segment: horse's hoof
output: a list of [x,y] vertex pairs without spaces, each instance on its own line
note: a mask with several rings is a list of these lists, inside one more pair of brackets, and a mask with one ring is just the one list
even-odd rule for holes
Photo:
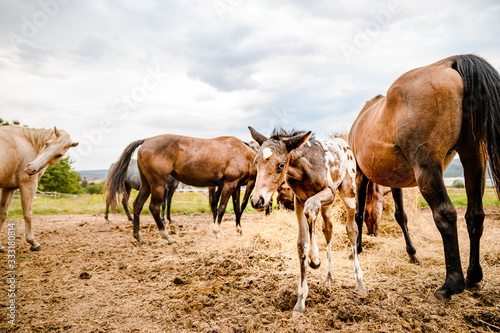
[[320,267],[321,263],[321,261],[318,257],[318,263],[316,264],[313,260],[309,260],[309,265],[312,269],[316,269]]
[[[470,291],[479,291],[483,288],[482,287],[480,283],[474,283],[467,281],[466,280],[467,286],[466,284],[466,289]],[[0,251],[1,253],[1,249]]]
[[41,251],[42,249],[41,245],[36,245],[38,246],[32,245],[30,248],[31,251]]
[[413,264],[420,265],[421,265],[421,263],[417,258],[415,255],[409,255],[410,259],[409,262]]
[[221,237],[219,232],[216,232],[215,235],[216,239],[220,239],[220,237]]
[[323,283],[326,287],[332,287],[333,283],[333,278],[331,274],[329,273]]
[[297,318],[303,315],[303,312],[297,311],[298,310],[293,310],[292,314],[292,318]]
[[171,244],[173,244],[177,242],[175,239],[172,239],[168,240],[168,242],[169,246]]
[[431,299],[431,301],[436,301],[441,303],[444,302],[446,303],[451,301],[451,293],[446,289],[442,287],[436,289],[433,294],[435,299]]
[[355,290],[359,295],[366,296],[367,294],[367,292],[365,286],[363,284],[359,284],[359,286],[358,284]]

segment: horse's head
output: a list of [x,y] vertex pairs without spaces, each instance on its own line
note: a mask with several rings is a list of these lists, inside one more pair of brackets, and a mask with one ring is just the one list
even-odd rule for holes
[[53,165],[59,162],[62,158],[69,148],[78,146],[78,142],[73,142],[69,136],[65,131],[60,131],[54,128],[53,136],[44,143],[44,145],[36,157],[33,161],[27,164],[24,170],[29,176],[33,175],[37,173],[48,166]]
[[283,182],[289,160],[290,153],[295,149],[298,148],[307,141],[312,134],[311,132],[290,137],[284,138],[277,136],[268,138],[261,134],[251,127],[249,127],[252,136],[255,140],[260,145],[260,149],[256,157],[254,162],[257,166],[257,176],[254,190],[250,201],[253,208],[259,210],[263,210],[268,206],[273,194]]

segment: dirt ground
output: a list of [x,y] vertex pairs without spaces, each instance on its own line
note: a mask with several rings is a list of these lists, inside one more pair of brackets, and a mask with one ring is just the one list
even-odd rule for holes
[[[123,215],[110,215],[111,225],[105,223],[102,215],[59,215],[34,217],[34,233],[44,250],[32,253],[24,239],[24,223],[18,219],[17,229],[18,272],[16,286],[16,326],[7,323],[7,283],[2,283],[0,293],[0,332],[251,332],[255,331],[298,332],[338,331],[347,332],[479,332],[500,331],[500,207],[488,208],[482,244],[481,260],[484,271],[483,289],[455,295],[449,304],[435,303],[430,297],[433,291],[444,282],[445,269],[441,239],[428,209],[420,209],[410,220],[410,229],[421,265],[409,264],[400,230],[394,220],[383,221],[379,237],[364,236],[365,247],[360,259],[368,294],[365,298],[354,293],[353,263],[348,259],[349,247],[344,225],[336,222],[332,244],[335,267],[334,284],[330,288],[324,285],[326,255],[324,237],[317,232],[322,264],[318,270],[308,269],[309,293],[304,316],[291,320],[292,309],[296,301],[299,274],[296,250],[296,221],[293,213],[278,211],[267,217],[259,213],[244,214],[242,222],[244,234],[241,238],[236,234],[233,215],[229,213],[223,223],[221,240],[214,237],[210,215],[173,215],[178,225],[173,236],[178,242],[169,246],[160,236],[151,216],[142,216],[142,237],[148,244],[139,246],[133,239],[131,225]],[[468,268],[468,242],[465,220],[459,217],[459,231],[463,268]],[[6,282],[6,254],[0,254],[0,274]],[[0,238],[5,246],[7,238],[5,225]],[[458,216],[465,214],[462,207]]]

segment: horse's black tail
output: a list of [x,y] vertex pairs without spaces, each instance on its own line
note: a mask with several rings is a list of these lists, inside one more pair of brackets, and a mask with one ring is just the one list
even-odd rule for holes
[[491,174],[495,189],[498,197],[500,197],[500,76],[496,69],[491,66],[486,60],[474,55],[459,55],[454,58],[452,66],[462,77],[464,89],[462,106],[464,118],[470,115],[474,133],[477,139],[481,141],[484,152],[483,153],[488,155]]
[[104,187],[104,191],[108,190],[108,194],[106,198],[106,203],[112,207],[112,208],[116,207],[118,196],[119,193],[124,192],[125,183],[128,167],[133,153],[139,146],[143,144],[145,140],[137,140],[128,145],[125,149],[119,161],[115,163],[111,168],[108,174]]

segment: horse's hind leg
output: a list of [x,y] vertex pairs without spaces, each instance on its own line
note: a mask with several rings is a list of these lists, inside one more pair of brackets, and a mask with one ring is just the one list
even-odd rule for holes
[[357,254],[362,253],[362,235],[364,218],[364,214],[366,202],[366,198],[367,188],[369,180],[361,171],[357,166],[356,177],[356,183],[357,197],[356,202],[355,221],[357,225],[358,230],[357,239]]
[[429,205],[432,211],[435,223],[442,237],[445,255],[446,273],[445,284],[434,292],[435,297],[440,300],[449,300],[453,294],[461,293],[465,287],[465,282],[461,266],[457,230],[457,213],[447,193],[442,176],[442,167],[438,164],[432,164],[427,157],[425,164],[415,170],[417,181],[422,195]]
[[235,213],[236,223],[236,229],[238,233],[240,236],[242,235],[241,220],[242,211],[240,203],[240,196],[241,188],[238,186],[234,191],[232,195],[233,203],[233,208]]
[[412,243],[408,230],[407,225],[407,216],[404,210],[403,201],[403,192],[401,188],[393,188],[391,189],[395,205],[395,217],[397,221],[400,226],[404,236],[406,245],[406,250],[410,258],[410,263],[420,264],[420,263],[415,255],[416,254],[416,250]]
[[222,186],[212,186],[210,187],[209,188],[209,201],[211,209],[213,216],[214,223],[216,222],[217,216],[217,209],[222,190]]
[[467,224],[470,242],[470,251],[469,264],[466,281],[468,288],[477,288],[479,283],[483,277],[482,268],[479,261],[480,251],[480,241],[483,231],[483,226],[485,214],[483,209],[482,198],[484,192],[485,182],[485,158],[479,152],[479,150],[473,150],[469,149],[465,152],[459,152],[461,161],[463,165],[466,191],[468,203],[465,217]]
[[215,222],[214,226],[213,231],[216,236],[216,238],[220,238],[220,234],[219,233],[220,229],[220,225],[226,209],[227,205],[227,203],[229,199],[237,187],[237,183],[232,183],[224,182],[224,184],[222,187],[220,200],[219,205],[217,209],[217,219]]
[[41,247],[39,243],[36,242],[32,234],[32,229],[31,231],[32,223],[32,206],[34,197],[36,193],[37,181],[31,181],[33,182],[25,183],[20,185],[21,201],[23,210],[23,214],[25,222],[25,226],[26,240],[31,245],[30,250],[35,251],[40,251]]
[[128,207],[128,203],[130,196],[131,191],[131,187],[127,184],[125,184],[125,192],[123,193],[122,202],[123,207],[125,212],[127,216],[129,221],[133,221],[133,219],[129,211]]
[[168,233],[162,220],[160,214],[160,210],[165,190],[165,184],[163,182],[159,182],[156,186],[151,189],[151,199],[149,208],[154,218],[158,228],[163,239],[167,239],[169,243],[174,243],[175,241]]
[[[8,214],[8,209],[10,205],[13,196],[15,192],[15,190],[3,189],[1,190],[0,201],[0,232],[1,232],[3,225],[7,218]],[[6,251],[1,243],[0,244],[0,253],[5,253]]]
[[[168,189],[166,204],[167,204],[167,220],[170,222],[168,223],[172,225],[176,224],[172,220],[170,215],[172,199],[177,187],[178,187],[179,182],[177,180],[174,182],[170,182],[170,180],[167,184],[166,189]],[[163,217],[164,212],[164,208],[162,208],[163,210],[162,215],[162,219],[164,222],[164,215]],[[162,203],[165,204],[165,202]]]
[[142,239],[140,235],[140,214],[142,211],[143,207],[151,192],[149,184],[144,180],[142,180],[141,186],[138,193],[133,205],[133,213],[134,217],[133,222],[133,234],[135,239],[141,244],[146,243]]

